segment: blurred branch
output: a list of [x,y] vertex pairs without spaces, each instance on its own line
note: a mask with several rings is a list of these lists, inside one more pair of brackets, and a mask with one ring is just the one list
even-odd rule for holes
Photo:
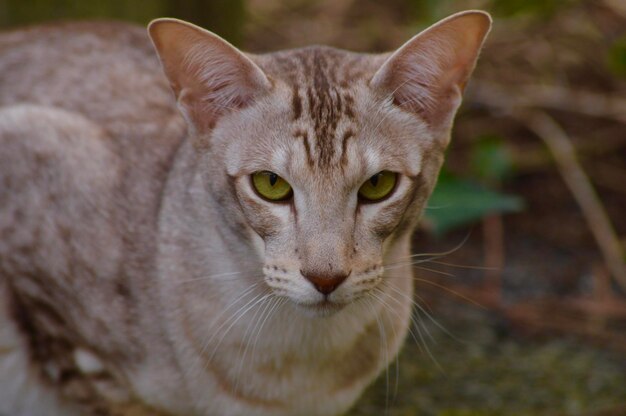
[[563,178],[581,208],[591,230],[598,244],[608,268],[616,282],[626,291],[626,265],[623,260],[623,255],[620,241],[612,227],[610,220],[589,179],[577,161],[575,150],[567,134],[556,121],[544,112],[532,112],[530,113],[520,113],[519,118],[524,121],[533,132],[544,141],[552,153]]
[[[572,144],[578,157],[583,161],[593,157],[597,157],[609,154],[613,154],[626,146],[626,137],[623,133],[624,126],[617,124],[607,128],[599,128],[593,132],[593,137],[584,137],[585,140],[577,140],[573,139]],[[542,144],[529,144],[519,145],[512,142],[511,159],[517,173],[534,172],[553,167],[553,161],[549,150]],[[598,177],[604,185],[612,188],[621,193],[626,192],[623,181],[616,187],[614,182],[625,175],[616,168],[611,169],[609,165],[595,163],[594,172],[589,173],[592,178]]]
[[502,303],[502,273],[505,263],[504,228],[502,214],[496,213],[485,217],[482,222],[484,247],[485,285],[488,290],[492,292],[495,303]]
[[537,108],[552,109],[577,113],[595,117],[609,118],[626,124],[626,99],[621,96],[585,91],[577,91],[558,86],[538,85],[527,85],[520,87],[503,86],[486,81],[474,81],[468,95],[468,100],[492,107],[497,107],[501,109],[522,108]]
[[623,17],[626,17],[626,3],[622,0],[604,0],[603,2],[605,6],[609,8],[617,14]]

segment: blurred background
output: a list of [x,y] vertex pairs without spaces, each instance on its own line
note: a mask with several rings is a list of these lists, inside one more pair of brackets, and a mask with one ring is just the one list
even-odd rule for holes
[[0,29],[61,19],[120,19],[143,25],[157,16],[179,17],[210,29],[247,51],[262,52],[319,43],[360,51],[376,52],[394,49],[426,26],[456,11],[475,8],[491,12],[496,20],[457,120],[447,162],[415,240],[416,305],[412,333],[396,364],[361,398],[351,415],[429,415],[452,416],[512,415],[626,415],[626,0],[211,0],[114,0],[95,2],[76,0],[0,0]]

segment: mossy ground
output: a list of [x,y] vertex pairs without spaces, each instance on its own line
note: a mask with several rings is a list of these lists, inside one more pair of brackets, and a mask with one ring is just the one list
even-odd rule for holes
[[368,389],[349,415],[432,416],[561,415],[591,415],[609,409],[615,409],[601,415],[626,415],[626,358],[598,347],[592,347],[572,339],[557,338],[539,341],[520,338],[508,332],[503,324],[494,320],[488,313],[469,309],[447,316],[438,317],[438,321],[457,339],[451,337],[431,322],[423,322],[433,338],[425,337],[432,357],[410,337],[398,359],[398,366],[390,366],[388,376],[384,374]]

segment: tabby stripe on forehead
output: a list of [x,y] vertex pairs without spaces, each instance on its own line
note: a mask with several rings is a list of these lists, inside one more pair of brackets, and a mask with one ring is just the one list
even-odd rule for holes
[[298,120],[301,117],[302,113],[302,105],[301,98],[299,94],[297,86],[293,86],[292,91],[293,89],[292,102],[292,108],[294,116],[294,120]]
[[311,151],[310,145],[308,140],[308,136],[307,132],[302,131],[298,131],[294,134],[296,138],[300,138],[302,139],[305,150],[308,166],[313,167],[314,165],[314,160]]
[[341,92],[337,89],[335,87],[334,92],[336,96],[336,104],[338,113],[341,114],[343,113],[343,104],[341,94]]
[[312,119],[313,118],[315,114],[316,100],[313,90],[310,86],[308,89],[307,87],[307,97],[309,108],[309,113]]
[[344,113],[349,119],[354,120],[355,118],[354,110],[353,109],[354,99],[350,94],[346,94],[344,95],[344,99],[346,102],[345,109]]
[[350,138],[354,137],[354,133],[352,130],[348,130],[344,133],[342,143],[342,151],[341,156],[340,163],[342,167],[346,166],[348,161],[347,153],[347,149],[348,141]]

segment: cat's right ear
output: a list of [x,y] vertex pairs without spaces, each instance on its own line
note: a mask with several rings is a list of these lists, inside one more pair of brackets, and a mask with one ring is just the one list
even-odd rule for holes
[[148,32],[161,61],[165,73],[176,96],[178,105],[189,123],[199,132],[210,130],[221,115],[247,106],[257,97],[268,91],[271,85],[267,77],[260,68],[238,49],[215,34],[187,22],[175,19],[164,18],[153,20],[148,27]]
[[464,88],[473,70],[481,48],[491,26],[491,18],[488,13],[480,11],[468,11],[455,14],[439,22],[415,36],[390,56],[371,79],[370,84],[373,88],[392,98],[394,103],[405,110],[418,114],[434,128],[449,129],[455,112],[459,105]]

